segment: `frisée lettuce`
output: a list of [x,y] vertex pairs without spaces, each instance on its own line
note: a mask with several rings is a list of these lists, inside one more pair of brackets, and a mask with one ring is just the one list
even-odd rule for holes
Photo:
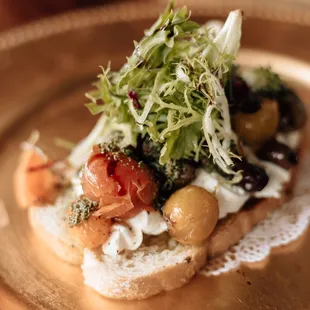
[[113,130],[122,131],[123,143],[135,146],[138,135],[148,136],[157,143],[161,146],[159,164],[164,165],[171,161],[185,158],[197,161],[203,156],[209,158],[210,165],[215,165],[237,182],[240,178],[240,174],[233,169],[233,158],[238,156],[234,153],[236,139],[231,127],[228,103],[224,91],[224,87],[229,77],[230,71],[240,45],[242,17],[242,11],[235,11],[231,12],[221,30],[214,35],[207,26],[201,26],[190,20],[190,12],[185,8],[174,10],[175,1],[171,1],[168,7],[151,28],[145,32],[145,36],[139,43],[135,42],[135,48],[133,54],[127,59],[127,63],[117,72],[112,72],[109,66],[99,75],[95,90],[87,93],[87,97],[91,102],[86,105],[93,115],[103,113],[92,133],[78,146],[71,156],[71,162],[75,165],[80,164],[79,153],[87,154],[92,145]]

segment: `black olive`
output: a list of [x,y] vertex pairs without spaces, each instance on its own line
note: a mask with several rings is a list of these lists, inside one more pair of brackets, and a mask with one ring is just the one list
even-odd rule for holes
[[262,202],[262,198],[260,198],[250,197],[244,204],[242,207],[243,210],[248,210],[254,208],[261,200]]
[[246,82],[240,77],[235,75],[235,76],[232,77],[231,82],[230,96],[233,100],[237,101],[244,100],[244,98],[248,97],[250,92],[250,89]]
[[261,191],[267,184],[269,180],[269,178],[267,174],[263,168],[256,165],[250,163],[243,159],[243,160],[235,163],[235,169],[238,170],[242,170],[242,180],[237,185],[242,187],[242,188],[248,192],[254,192]]
[[199,161],[200,166],[205,167],[209,164],[210,160],[208,156],[201,156],[200,160]]
[[298,155],[296,152],[286,145],[277,141],[276,139],[271,139],[263,144],[261,148],[258,150],[256,154],[260,159],[272,162],[277,165],[285,169],[289,169],[294,166],[298,164],[299,158],[298,160]]
[[154,200],[153,206],[154,208],[159,210],[161,211],[165,203],[171,195],[172,194],[171,191],[167,191],[160,189],[155,201]]
[[176,190],[189,184],[195,177],[195,172],[197,167],[197,163],[186,159],[172,161],[164,165],[159,164],[160,152],[162,145],[153,141],[149,137],[145,137],[142,142],[141,140],[139,153],[140,153],[142,158],[146,163],[153,171],[158,181],[159,187],[159,195],[157,195],[162,197],[158,198],[156,202],[156,206],[162,205],[169,196]]
[[145,138],[144,138],[142,143],[140,145],[142,146],[141,149],[142,156],[148,159],[153,160],[158,160],[160,156],[160,152],[162,145],[153,141],[148,137],[147,137]]
[[283,93],[284,89],[285,89],[283,85],[279,85],[279,89],[277,90],[275,90],[271,88],[263,88],[255,91],[255,96],[261,98],[261,100],[265,99],[265,98],[273,100],[277,100],[278,97]]
[[260,110],[261,106],[261,102],[257,96],[256,98],[252,92],[247,101],[244,101],[242,106],[241,106],[240,110],[242,113],[253,114]]
[[184,186],[189,184],[192,180],[193,181],[196,175],[195,173],[196,169],[196,168],[193,164],[186,160],[181,160],[183,161],[178,161],[176,165],[176,174],[174,177],[175,188],[180,188]]
[[159,191],[158,196],[154,204],[154,208],[159,209],[163,207],[165,202],[171,195],[174,191],[187,185],[194,180],[195,176],[196,166],[187,160],[181,160],[173,163],[171,165],[163,166],[151,162],[150,165],[154,170],[159,186]]
[[260,102],[259,97],[255,95],[247,84],[240,76],[234,75],[226,86],[225,89],[226,95],[228,99],[230,109],[230,113],[234,114],[239,111],[246,113],[253,113],[257,112],[260,108]]
[[288,89],[286,89],[280,93],[277,99],[279,105],[280,117],[280,121],[279,125],[278,130],[282,132],[286,132],[296,130],[301,128],[305,125],[307,118],[306,108],[303,103],[300,99],[296,94],[296,93]]

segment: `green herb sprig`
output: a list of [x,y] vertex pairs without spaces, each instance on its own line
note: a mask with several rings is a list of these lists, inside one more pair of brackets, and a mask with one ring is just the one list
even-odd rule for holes
[[85,222],[89,219],[91,212],[95,211],[97,209],[98,203],[91,200],[84,196],[80,198],[71,205],[69,209],[68,222],[69,227],[73,227]]

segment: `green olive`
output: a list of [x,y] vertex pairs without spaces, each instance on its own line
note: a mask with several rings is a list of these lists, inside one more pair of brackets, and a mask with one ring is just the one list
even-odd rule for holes
[[189,185],[175,192],[171,196],[166,202],[163,209],[164,215],[168,223],[169,232],[172,237],[181,243],[193,245],[200,244],[205,241],[212,232],[218,220],[219,212],[218,201],[213,195],[203,188],[197,186]]
[[266,141],[275,135],[279,122],[279,114],[278,105],[276,101],[268,99],[265,99],[262,103],[260,108],[257,112],[249,114],[245,113],[238,113],[232,118],[233,127],[238,136],[245,142],[250,146],[254,147],[258,147]]

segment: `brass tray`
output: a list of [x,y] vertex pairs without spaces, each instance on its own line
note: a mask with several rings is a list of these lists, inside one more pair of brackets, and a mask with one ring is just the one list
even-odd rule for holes
[[[84,286],[80,270],[59,261],[37,240],[30,230],[25,212],[17,209],[12,190],[12,176],[19,153],[19,143],[28,137],[32,129],[40,129],[43,147],[55,158],[65,155],[65,151],[54,147],[54,137],[62,137],[76,142],[90,130],[95,121],[82,105],[85,101],[83,93],[90,88],[90,84],[99,71],[98,64],[106,65],[110,59],[114,68],[118,68],[132,49],[132,40],[140,38],[144,29],[152,23],[164,6],[164,1],[145,2],[137,4],[128,2],[85,11],[76,12],[44,20],[0,34],[0,181],[0,206],[4,205],[8,213],[10,224],[0,229],[0,309],[133,309],[137,310],[156,309],[262,309],[310,309],[309,281],[310,277],[310,231],[290,246],[275,250],[267,261],[259,265],[243,266],[238,270],[216,277],[197,276],[191,283],[182,288],[141,301],[125,302],[105,299]],[[310,12],[305,4],[293,8],[284,1],[275,2],[259,1],[255,4],[250,1],[203,1],[187,0],[187,4],[193,11],[194,18],[201,22],[211,17],[224,16],[231,8],[243,8],[246,18],[243,30],[243,49],[240,54],[239,61],[248,65],[270,64],[295,85],[305,102],[310,102],[310,50]]]

